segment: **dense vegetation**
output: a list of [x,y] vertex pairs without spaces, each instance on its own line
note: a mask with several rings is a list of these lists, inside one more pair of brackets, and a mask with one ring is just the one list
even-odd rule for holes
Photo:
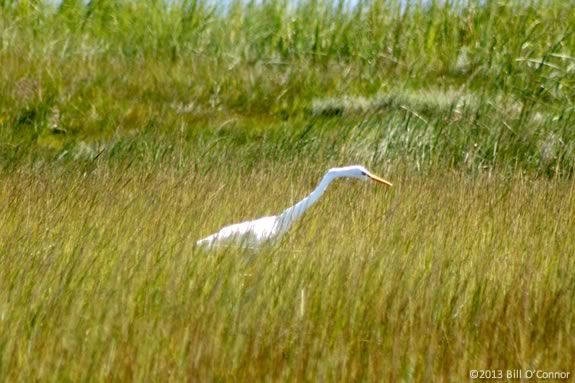
[[262,3],[231,2],[227,7],[215,7],[201,1],[155,2],[101,0],[88,2],[68,0],[55,7],[32,1],[5,2],[2,8],[0,58],[2,155],[6,160],[37,155],[39,148],[49,148],[54,156],[78,151],[86,145],[108,156],[116,143],[147,133],[169,146],[182,139],[194,146],[198,139],[233,141],[242,145],[259,139],[263,146],[281,143],[283,153],[301,147],[301,134],[314,130],[335,140],[352,132],[363,136],[360,145],[378,148],[375,161],[394,158],[415,161],[421,166],[437,162],[472,168],[499,166],[535,170],[550,174],[572,174],[575,155],[573,98],[575,94],[575,5],[565,1],[438,3],[406,6],[393,2],[360,2],[353,8],[344,3],[271,1]]
[[[471,369],[532,369],[572,372],[575,352],[575,177],[575,3],[566,1],[357,2],[292,1],[232,2],[215,6],[207,1],[65,0],[60,3],[0,0],[0,381],[257,381],[261,380],[394,381],[465,381]],[[210,254],[194,248],[194,241],[228,223],[275,213],[306,195],[330,166],[360,163],[395,183],[392,189],[338,180],[319,203],[278,243],[255,252],[232,248]]]

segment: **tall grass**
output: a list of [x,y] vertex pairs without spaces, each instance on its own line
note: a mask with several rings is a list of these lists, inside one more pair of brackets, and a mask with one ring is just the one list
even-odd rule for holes
[[[435,2],[404,5],[393,1],[364,1],[351,8],[346,2],[302,1],[230,2],[226,8],[202,1],[62,1],[0,1],[0,380],[11,381],[418,381],[463,381],[472,369],[533,369],[574,372],[575,203],[574,164],[575,8],[571,1],[499,1]],[[209,254],[193,247],[196,240],[229,223],[275,213],[306,195],[330,166],[361,163],[395,183],[391,190],[347,180],[334,183],[323,198],[279,243],[256,252],[229,249]]]
[[[224,134],[235,130],[217,128],[235,121],[255,131],[268,131],[268,125],[301,124],[318,114],[314,105],[335,104],[318,113],[340,126],[355,124],[348,119],[358,112],[372,116],[382,130],[394,129],[406,120],[418,134],[428,137],[435,153],[456,166],[470,163],[466,152],[474,151],[473,167],[512,166],[554,174],[572,174],[574,160],[573,123],[575,24],[573,3],[560,1],[504,2],[445,2],[403,6],[397,2],[359,2],[355,7],[318,1],[231,2],[227,8],[200,1],[163,2],[115,1],[63,1],[59,6],[30,1],[6,2],[0,8],[0,64],[3,68],[0,79],[0,119],[3,143],[2,156],[12,156],[13,145],[60,152],[84,140],[109,139],[149,130],[169,135],[180,130]],[[409,137],[410,125],[397,138],[388,148],[400,147]],[[406,152],[394,151],[389,155],[404,156]],[[375,108],[361,109],[367,102]]]
[[348,180],[334,183],[322,201],[278,244],[254,253],[231,250],[207,254],[193,248],[194,240],[229,222],[276,212],[307,193],[324,171],[323,166],[302,163],[238,172],[224,164],[201,176],[188,166],[180,170],[127,168],[120,172],[102,163],[88,173],[73,170],[65,177],[53,167],[2,174],[0,300],[1,379],[11,381],[49,380],[98,381],[122,380],[153,381],[269,380],[466,381],[470,369],[516,369],[571,370],[575,346],[572,335],[574,276],[575,186],[572,181],[554,181],[517,176],[504,182],[497,176],[473,177],[446,171],[433,177],[416,176],[410,171],[378,169],[397,184],[390,189]]

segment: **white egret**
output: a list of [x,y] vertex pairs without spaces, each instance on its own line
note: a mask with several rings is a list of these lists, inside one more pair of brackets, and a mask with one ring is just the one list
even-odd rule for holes
[[346,177],[351,178],[357,178],[365,181],[370,180],[389,186],[393,186],[390,182],[372,174],[364,166],[349,166],[329,169],[313,192],[293,206],[286,209],[279,215],[263,217],[255,220],[230,225],[225,227],[213,234],[196,242],[196,245],[203,247],[211,247],[229,243],[243,244],[249,247],[255,247],[270,240],[278,238],[287,231],[292,224],[296,220],[319,199],[333,180]]

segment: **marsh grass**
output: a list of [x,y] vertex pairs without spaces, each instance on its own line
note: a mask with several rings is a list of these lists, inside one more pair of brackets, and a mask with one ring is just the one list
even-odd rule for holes
[[497,175],[470,176],[460,172],[438,172],[432,177],[417,176],[410,171],[379,169],[397,185],[391,190],[353,181],[335,182],[322,200],[279,243],[256,253],[234,249],[207,254],[193,247],[195,240],[227,223],[273,213],[304,196],[321,176],[325,164],[300,163],[306,174],[288,166],[237,172],[223,164],[205,175],[188,168],[164,172],[154,167],[117,171],[102,162],[89,173],[49,168],[2,174],[0,308],[3,380],[61,380],[88,381],[131,380],[281,380],[454,381],[467,379],[470,368],[535,368],[570,371],[575,347],[572,336],[574,277],[575,186],[572,181],[555,181],[518,176],[506,180]]
[[[409,123],[418,131],[424,130],[428,148],[451,165],[477,167],[508,166],[550,175],[571,175],[575,154],[573,145],[575,50],[573,3],[560,1],[504,2],[469,1],[403,5],[399,2],[361,2],[350,8],[343,2],[303,1],[294,4],[278,0],[261,3],[233,1],[225,8],[201,1],[146,2],[134,1],[62,1],[59,5],[33,1],[9,1],[0,3],[0,120],[3,164],[40,152],[70,152],[81,142],[108,141],[149,132],[170,136],[181,134],[190,140],[198,133],[246,142],[276,126],[298,127],[323,116],[339,128],[356,124],[357,115],[374,117],[382,128],[406,126],[387,147],[389,156],[415,160],[403,144],[411,140]],[[435,156],[416,159],[421,166],[434,165]]]
[[[399,2],[360,2],[357,7],[321,2],[231,2],[228,9],[217,9],[205,2],[64,1],[58,6],[36,1],[0,1],[0,381],[462,381],[472,369],[533,369],[574,371],[575,217],[574,62],[574,3],[561,1],[503,2],[433,2],[402,7]],[[305,196],[330,166],[361,163],[395,183],[391,190],[349,180],[333,183],[323,199],[278,243],[256,252],[231,249],[210,253],[194,248],[195,241],[227,224],[276,213]]]

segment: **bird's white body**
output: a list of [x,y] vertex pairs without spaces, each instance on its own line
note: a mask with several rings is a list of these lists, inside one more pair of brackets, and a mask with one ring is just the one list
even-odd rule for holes
[[330,169],[324,176],[314,191],[305,198],[293,206],[286,209],[280,214],[276,216],[269,216],[250,221],[230,225],[223,228],[216,233],[211,235],[196,242],[196,246],[207,247],[211,247],[233,243],[243,245],[249,247],[255,247],[260,245],[265,242],[279,237],[287,231],[293,222],[294,222],[321,197],[329,185],[334,179],[343,177],[358,178],[364,180],[373,180],[391,186],[392,184],[385,180],[373,175],[362,166],[346,166],[348,167],[334,168]]
[[206,246],[211,247],[218,244],[222,245],[231,242],[238,242],[249,247],[253,247],[279,235],[279,228],[277,224],[277,216],[269,216],[254,220],[230,225],[223,228],[218,232],[196,242],[197,246]]

